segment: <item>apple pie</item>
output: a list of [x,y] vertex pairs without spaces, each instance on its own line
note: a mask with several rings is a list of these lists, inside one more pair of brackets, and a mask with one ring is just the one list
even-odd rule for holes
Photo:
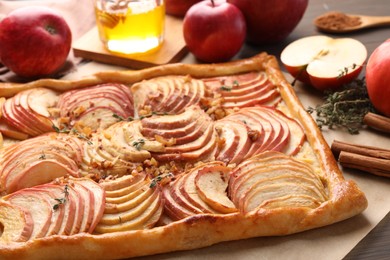
[[262,236],[281,236],[329,225],[361,213],[367,206],[366,197],[353,181],[345,180],[319,129],[311,117],[304,109],[291,86],[285,79],[274,56],[262,53],[251,58],[218,64],[171,64],[135,71],[102,72],[77,80],[42,79],[23,84],[0,83],[1,108],[0,129],[2,135],[0,166],[0,259],[111,259],[126,258],[199,248],[222,242]]

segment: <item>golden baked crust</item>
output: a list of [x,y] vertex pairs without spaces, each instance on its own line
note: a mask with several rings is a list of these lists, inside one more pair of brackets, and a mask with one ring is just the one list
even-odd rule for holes
[[202,65],[176,64],[165,65],[137,71],[102,72],[77,81],[51,80],[44,79],[25,84],[1,83],[0,88],[0,96],[9,97],[23,90],[40,87],[50,88],[60,92],[110,82],[122,83],[129,86],[140,81],[161,76],[176,75],[190,75],[194,78],[203,78],[244,73],[254,71],[265,71],[268,78],[278,89],[284,103],[280,108],[302,125],[306,138],[304,148],[294,157],[300,160],[314,161],[313,166],[319,175],[327,195],[326,199],[317,207],[290,207],[262,208],[249,212],[237,212],[226,214],[198,214],[160,226],[156,226],[150,229],[98,234],[83,233],[70,236],[60,235],[55,235],[23,242],[6,244],[0,242],[0,259],[115,259],[149,255],[180,250],[188,250],[212,245],[220,242],[262,236],[277,236],[290,234],[331,224],[349,218],[362,212],[367,206],[367,201],[364,195],[353,181],[345,180],[330,150],[319,129],[310,115],[306,112],[289,83],[285,79],[279,68],[275,57],[262,53],[251,58],[227,63]]

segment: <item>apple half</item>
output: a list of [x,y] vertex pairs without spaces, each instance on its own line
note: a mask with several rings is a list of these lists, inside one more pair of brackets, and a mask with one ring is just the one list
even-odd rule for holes
[[319,35],[302,38],[289,44],[281,53],[281,61],[287,70],[294,78],[312,86],[320,90],[336,89],[356,78],[360,73],[367,57],[367,49],[360,41],[350,38],[334,38]]

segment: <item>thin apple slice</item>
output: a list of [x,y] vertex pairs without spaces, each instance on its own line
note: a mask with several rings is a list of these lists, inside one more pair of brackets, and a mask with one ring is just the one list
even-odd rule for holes
[[3,106],[2,113],[2,118],[4,118],[5,122],[11,126],[26,134],[30,136],[36,136],[40,134],[40,132],[29,125],[26,124],[24,119],[20,113],[21,112],[15,111],[15,108],[14,101],[12,98],[6,100]]
[[[92,221],[87,232],[89,233],[93,233],[94,229],[101,219],[103,215],[105,208],[105,192],[103,188],[95,182],[93,180],[86,178],[72,178],[72,182],[75,183],[82,185],[89,191],[90,197],[90,202],[89,207],[87,207],[82,211],[87,215],[90,210],[93,215]],[[84,211],[87,210],[87,212]],[[92,207],[90,206],[93,205]]]
[[17,192],[8,195],[2,198],[12,204],[17,206],[31,215],[33,222],[33,231],[31,235],[30,239],[44,237],[49,229],[51,223],[52,215],[52,207],[50,203],[47,198],[26,189],[27,190],[21,190]]
[[139,182],[143,181],[145,179],[146,175],[141,173],[133,175],[125,175],[121,177],[114,179],[107,179],[100,182],[99,185],[103,187],[106,193],[106,197],[119,197],[127,194],[129,192],[123,191],[123,190],[128,188]]
[[[36,91],[36,89],[30,89],[22,92],[19,92],[15,97],[16,101],[15,103],[20,106],[21,111],[24,113],[29,120],[33,122],[33,126],[38,129],[41,133],[41,134],[54,131],[53,127],[53,122],[50,118],[37,113],[31,108],[29,103],[29,97],[31,93]],[[38,106],[40,105],[36,105],[32,107],[38,109],[39,109]],[[41,109],[37,111],[43,110],[45,108],[39,108]],[[33,104],[34,101],[30,100]]]
[[[99,222],[99,224],[108,225],[117,225],[131,220],[138,217],[140,215],[151,206],[159,194],[159,190],[156,188],[148,188],[153,191],[145,198],[138,204],[134,207],[129,209],[122,209],[124,210],[116,213],[105,213]],[[134,198],[129,198],[128,202],[129,201],[130,201]]]
[[269,151],[255,156],[245,161],[233,169],[229,181],[229,188],[228,195],[237,206],[242,195],[257,181],[261,179],[274,177],[283,174],[287,171],[292,175],[306,177],[314,181],[319,189],[324,189],[320,178],[315,174],[313,170],[308,164],[304,163],[282,153],[274,151]]
[[162,213],[163,205],[161,201],[161,193],[159,188],[154,188],[153,187],[154,191],[149,198],[144,201],[135,208],[118,214],[112,214],[104,215],[101,221],[96,228],[95,232],[102,233],[117,232],[122,231],[143,229],[147,229],[153,227],[160,217]]
[[195,179],[195,185],[198,193],[202,200],[206,202],[210,206],[217,211],[223,213],[231,213],[239,211],[228,197],[226,191],[227,190],[229,174],[231,170],[230,168],[223,166],[213,166],[211,167],[204,167],[203,169],[199,170]]
[[0,117],[0,133],[4,134],[3,135],[13,139],[20,140],[24,140],[28,138],[29,136],[29,135],[21,131],[10,124],[8,124],[4,117]]
[[314,198],[310,196],[300,194],[298,195],[292,195],[283,196],[273,199],[269,199],[264,202],[258,206],[256,207],[258,208],[271,209],[287,207],[291,208],[292,207],[302,207],[311,208],[313,209],[319,207],[321,204],[321,202]]
[[65,214],[65,209],[62,207],[54,207],[54,203],[58,203],[59,202],[55,200],[64,196],[63,194],[63,190],[61,186],[52,184],[44,184],[28,189],[40,195],[41,196],[46,196],[48,200],[52,203],[53,212],[51,222],[51,224],[45,236],[48,236],[58,234],[59,231],[61,227]]
[[0,224],[2,227],[2,232],[0,238],[0,242],[4,243],[15,242],[23,242],[28,241],[32,234],[34,225],[33,220],[30,213],[22,209],[18,206],[12,205],[6,201],[0,200]]
[[39,115],[43,116],[44,117],[49,118],[52,116],[48,110],[50,108],[55,107],[58,101],[58,93],[50,89],[44,88],[33,88],[28,94],[27,101],[30,109]]
[[[107,197],[106,199],[106,203],[109,204],[121,204],[126,202],[138,196],[142,193],[143,193],[145,186],[150,185],[150,181],[146,180],[148,179],[143,179],[143,180],[125,188],[127,193],[121,196],[117,197]],[[124,191],[124,189],[121,189],[121,191]]]
[[164,204],[164,210],[169,217],[174,221],[178,220],[183,219],[190,216],[196,215],[196,213],[192,212],[178,203],[177,202],[172,196],[172,188],[169,184],[164,186],[162,191]]
[[[218,213],[218,211],[214,209],[205,202],[204,202],[199,194],[195,183],[195,179],[199,171],[205,167],[208,167],[205,165],[201,165],[198,167],[196,167],[185,174],[183,182],[180,187],[180,192],[181,196],[184,196],[194,207],[198,208],[199,211],[205,213]],[[221,164],[217,162],[214,164],[218,165]]]
[[313,86],[320,90],[331,89],[335,89],[351,81],[359,75],[362,69],[364,63],[367,57],[367,51],[364,45],[360,42],[352,38],[333,38],[321,35],[302,38],[291,43],[281,52],[281,60],[290,74],[295,78]]
[[37,161],[22,171],[17,173],[13,175],[9,175],[6,181],[5,186],[6,191],[8,194],[24,188],[26,188],[45,183],[51,182],[57,178],[64,177],[69,175],[74,176],[78,176],[78,173],[73,171],[66,166],[62,164],[55,160],[44,160],[40,161]]
[[129,210],[135,207],[147,198],[153,193],[153,191],[149,186],[151,185],[148,183],[144,183],[144,185],[137,190],[130,194],[129,199],[130,200],[126,200],[123,202],[119,203],[107,204],[104,210],[105,214],[122,212],[128,210]]
[[64,212],[65,212],[61,226],[58,231],[58,235],[68,235],[72,234],[72,229],[74,228],[75,224],[79,222],[81,212],[80,209],[80,196],[75,191],[73,187],[67,183],[58,183],[62,190],[62,194],[58,197],[53,200],[54,203],[53,208],[63,208]]
[[[193,105],[196,105],[203,96],[205,92],[205,86],[203,81],[186,76],[167,76],[163,77],[158,77],[147,80],[132,85],[131,90],[134,96],[136,110],[141,111],[147,108],[152,112],[181,113],[186,108]],[[183,104],[183,96],[188,95],[185,100]],[[191,89],[196,89],[196,91],[191,91]]]
[[[240,208],[243,212],[250,212],[255,210],[264,203],[270,200],[287,196],[302,195],[308,198],[306,203],[302,203],[302,201],[297,201],[298,203],[294,206],[297,207],[302,206],[302,204],[306,206],[309,205],[319,205],[324,201],[313,196],[313,191],[308,187],[299,183],[293,182],[282,182],[280,183],[276,183],[265,186],[259,187],[254,188],[249,190],[242,199],[242,201]],[[316,203],[312,203],[314,199]],[[291,203],[288,207],[292,207]]]
[[182,188],[184,180],[185,181],[187,172],[177,176],[175,180],[171,183],[170,189],[172,198],[174,199],[176,203],[180,205],[194,214],[200,214],[204,213],[204,212],[200,206],[199,208],[200,205],[194,203],[184,194]]

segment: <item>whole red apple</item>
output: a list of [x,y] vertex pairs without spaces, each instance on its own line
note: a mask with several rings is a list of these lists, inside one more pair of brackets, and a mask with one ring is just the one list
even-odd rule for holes
[[390,118],[390,75],[389,71],[390,65],[390,39],[389,39],[383,43],[376,48],[370,56],[367,63],[366,70],[366,82],[368,94],[371,101],[375,108],[386,116]]
[[218,0],[214,1],[202,1],[192,6],[185,15],[183,23],[183,32],[185,41],[188,48],[194,55],[195,57],[204,62],[222,62],[231,59],[241,48],[245,40],[246,30],[245,18],[239,9],[233,5],[228,3],[224,0]]
[[66,60],[70,50],[72,40],[71,31],[67,23],[61,15],[48,7],[38,6],[27,6],[15,10],[10,13],[0,22],[0,59],[3,64],[16,74],[27,78],[46,76],[54,73],[61,68]]
[[247,41],[251,43],[260,45],[280,42],[284,39],[293,31],[300,21],[304,14],[308,5],[308,0],[228,0],[228,2],[234,4],[241,10],[245,17],[247,26]]
[[203,0],[165,0],[165,4],[166,14],[167,14],[180,17],[184,17],[189,8],[196,3],[201,1]]

